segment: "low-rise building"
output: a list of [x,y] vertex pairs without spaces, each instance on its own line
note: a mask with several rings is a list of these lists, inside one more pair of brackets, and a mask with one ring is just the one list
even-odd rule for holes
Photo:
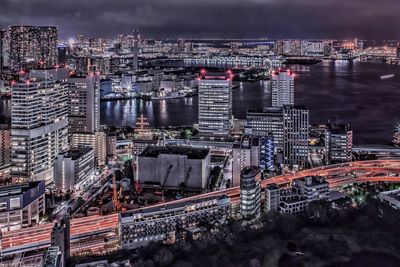
[[315,176],[308,176],[301,179],[298,179],[293,182],[293,187],[298,193],[298,194],[303,196],[307,198],[307,201],[311,202],[312,201],[328,199],[329,195],[329,183],[325,181],[323,177]]
[[0,187],[0,227],[2,232],[21,229],[21,228],[39,224],[41,218],[45,212],[45,181],[37,181],[35,182],[17,184]]
[[121,248],[130,249],[147,245],[148,243],[162,240],[166,240],[170,238],[174,239],[177,231],[182,230],[189,229],[193,227],[199,227],[201,222],[216,223],[224,223],[230,214],[230,198],[226,196],[199,199],[192,202],[186,202],[167,204],[162,207],[151,207],[138,210],[121,213],[119,215],[120,227],[119,231]]
[[284,190],[280,192],[280,198],[279,211],[282,213],[290,213],[296,215],[304,214],[307,210],[308,206],[308,202],[306,197],[298,194],[294,191],[289,189],[290,190]]
[[64,192],[69,191],[74,191],[83,188],[90,180],[93,176],[95,168],[95,158],[94,149],[90,147],[79,147],[75,148],[71,148],[69,151],[59,154],[54,163],[54,170],[55,184],[57,188]]
[[379,197],[381,201],[386,203],[396,209],[400,209],[400,190],[390,190],[392,191],[387,191],[379,193]]

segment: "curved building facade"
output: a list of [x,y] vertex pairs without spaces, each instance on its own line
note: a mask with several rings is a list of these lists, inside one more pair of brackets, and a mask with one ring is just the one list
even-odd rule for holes
[[260,214],[261,206],[261,188],[260,184],[262,176],[262,173],[259,167],[255,166],[249,166],[242,169],[240,179],[240,212],[243,218],[247,220],[253,220],[259,218]]

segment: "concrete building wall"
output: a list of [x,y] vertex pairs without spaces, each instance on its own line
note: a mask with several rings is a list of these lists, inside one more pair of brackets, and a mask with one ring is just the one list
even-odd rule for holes
[[190,169],[190,174],[187,183],[187,188],[200,189],[205,189],[206,187],[210,169],[210,158],[209,154],[205,159],[189,159],[184,155],[161,154],[157,158],[153,157],[145,157],[139,156],[138,161],[137,176],[140,183],[144,183],[149,182],[160,185],[163,185],[168,169],[170,169],[168,177],[165,183],[165,188],[179,188],[180,184],[185,182],[185,179]]

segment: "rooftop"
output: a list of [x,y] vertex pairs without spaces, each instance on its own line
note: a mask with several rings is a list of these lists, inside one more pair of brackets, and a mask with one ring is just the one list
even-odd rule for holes
[[72,148],[63,154],[64,158],[72,158],[72,160],[76,160],[78,159],[89,152],[93,150],[91,147],[81,146],[73,148]]
[[157,157],[162,154],[179,155],[185,155],[190,159],[202,159],[206,158],[209,154],[210,150],[209,149],[197,148],[181,146],[149,146],[138,156],[141,157]]
[[213,200],[230,201],[229,197],[225,195],[220,195],[222,196],[210,197],[205,197],[197,199],[190,201],[177,202],[176,204],[175,202],[167,203],[162,206],[148,207],[140,209],[124,212],[120,213],[121,218],[127,218],[133,215],[138,214],[142,214],[166,211],[182,208],[209,201]]
[[44,190],[45,182],[43,181],[38,181],[34,182],[24,183],[19,184],[15,184],[3,186],[0,186],[0,197],[18,195],[20,195],[34,188],[41,186],[43,186],[43,190]]

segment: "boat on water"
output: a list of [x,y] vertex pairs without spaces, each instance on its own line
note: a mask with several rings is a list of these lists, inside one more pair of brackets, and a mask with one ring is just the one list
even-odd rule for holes
[[387,74],[389,75],[383,75],[379,78],[383,80],[384,79],[389,79],[394,77],[396,75],[392,74]]

